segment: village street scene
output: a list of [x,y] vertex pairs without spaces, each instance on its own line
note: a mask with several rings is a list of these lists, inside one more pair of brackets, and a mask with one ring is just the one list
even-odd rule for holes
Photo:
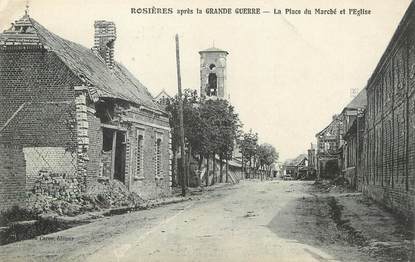
[[[265,6],[244,9],[230,4],[225,18],[222,9],[206,8],[201,18],[181,16],[199,7],[193,3],[175,19],[174,8],[137,8],[132,0],[118,5],[113,1],[86,3],[83,9],[69,1],[53,4],[47,1],[5,1],[0,7],[0,261],[318,261],[415,261],[415,1],[407,0],[397,4],[391,0],[382,8],[370,1],[362,5],[360,15],[329,17],[299,18],[291,8],[270,15]],[[310,8],[301,0],[297,0],[298,7]],[[245,18],[231,16],[232,10]],[[339,9],[346,4],[338,1]]]

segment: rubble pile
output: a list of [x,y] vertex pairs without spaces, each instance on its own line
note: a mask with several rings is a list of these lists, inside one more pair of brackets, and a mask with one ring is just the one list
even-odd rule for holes
[[44,172],[41,171],[39,174],[41,176],[35,182],[32,192],[36,195],[40,195],[66,201],[76,198],[80,194],[80,190],[78,186],[78,180],[74,177],[69,177],[65,174]]
[[34,184],[32,192],[29,196],[26,205],[26,209],[37,214],[54,213],[67,216],[75,216],[82,213],[117,207],[138,207],[144,204],[144,200],[135,193],[128,191],[124,184],[116,180],[95,182],[85,192],[81,192],[78,186],[78,182],[76,178],[69,178],[61,174],[43,173],[40,177]]
[[92,185],[84,196],[84,198],[89,200],[92,203],[102,208],[117,207],[128,206],[137,207],[144,203],[144,200],[135,193],[130,191],[126,188],[124,184],[117,180],[111,180],[109,181],[97,182]]
[[340,177],[333,180],[316,180],[314,184],[315,188],[320,191],[322,192],[329,193],[345,193],[354,192],[354,191],[350,186],[348,182],[345,178]]

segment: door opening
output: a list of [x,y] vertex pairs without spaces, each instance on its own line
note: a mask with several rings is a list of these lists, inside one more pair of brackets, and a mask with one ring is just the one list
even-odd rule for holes
[[123,131],[113,130],[115,129],[103,128],[103,153],[111,152],[111,159],[109,164],[110,166],[110,179],[116,179],[125,184],[126,155],[126,133]]

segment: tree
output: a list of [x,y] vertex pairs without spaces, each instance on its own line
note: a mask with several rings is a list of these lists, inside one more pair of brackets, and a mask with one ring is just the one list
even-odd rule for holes
[[[198,159],[200,171],[204,158],[207,162],[207,168],[206,185],[209,185],[209,161],[212,160],[213,164],[213,175],[212,184],[216,182],[216,155],[218,155],[220,160],[220,182],[223,182],[223,159],[227,164],[232,155],[235,142],[240,134],[241,123],[232,106],[225,100],[207,100],[198,98],[196,91],[186,89],[183,93],[184,132],[187,147],[188,159],[192,158]],[[178,118],[178,101],[177,96],[168,101],[166,109],[170,114],[169,118],[172,129],[172,149],[175,155],[179,147]],[[189,160],[185,168],[189,168]],[[226,173],[226,181],[228,181],[228,173]]]
[[[270,144],[264,143],[259,146],[257,151],[258,161],[258,167],[260,168],[266,172],[266,176],[269,177],[270,175],[271,170],[272,166],[278,159],[278,153],[274,147]],[[262,172],[261,175],[261,179],[262,181],[264,175]]]
[[[188,89],[183,91],[183,118],[185,138],[188,150],[188,153],[197,154],[201,152],[202,148],[203,140],[201,136],[205,127],[201,121],[200,114],[198,108],[198,97],[196,91]],[[180,136],[179,132],[178,105],[178,100],[177,95],[169,100],[168,100],[167,104],[166,109],[169,113],[169,120],[171,128],[172,139],[173,165],[176,166],[177,164],[175,161],[177,152],[179,149],[179,142]],[[173,182],[175,183],[177,179],[175,172],[176,168],[173,168]],[[181,167],[181,171],[180,173],[184,172],[184,168],[188,169],[189,161],[187,161],[187,167]],[[190,159],[189,154],[186,159]]]
[[213,177],[212,184],[216,182],[216,155],[219,155],[220,165],[220,182],[223,182],[223,160],[229,160],[232,156],[235,141],[236,141],[239,131],[241,125],[238,116],[234,111],[234,108],[225,100],[202,100],[200,104],[200,114],[203,123],[205,123],[206,128],[204,136],[206,143],[203,148],[204,150],[204,155],[207,160],[212,159],[213,165]]
[[238,115],[234,112],[234,108],[225,100],[218,100],[214,102],[217,113],[218,121],[216,121],[219,134],[217,142],[217,154],[219,155],[220,163],[220,182],[223,182],[223,160],[227,161],[226,162],[226,182],[228,182],[228,162],[232,157],[235,143],[239,136],[240,132],[241,124]]
[[[244,161],[243,162],[245,163],[249,162],[248,175],[249,179],[251,176],[252,167],[253,163],[255,166],[255,156],[257,152],[258,144],[258,134],[253,132],[252,129],[247,133],[243,133],[241,137],[238,142],[242,155]],[[245,170],[244,165],[243,165],[242,169]],[[245,165],[246,168],[246,163]]]

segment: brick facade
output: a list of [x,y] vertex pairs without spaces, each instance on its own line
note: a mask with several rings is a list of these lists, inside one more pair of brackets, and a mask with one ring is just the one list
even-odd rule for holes
[[413,217],[415,213],[415,167],[415,127],[414,123],[415,113],[414,105],[415,71],[415,6],[412,2],[374,73],[368,82],[367,90],[368,94],[368,105],[366,115],[366,127],[364,137],[361,172],[359,172],[359,189],[369,196],[402,215],[408,217]]
[[[162,116],[157,116],[149,112],[141,112],[136,109],[132,109],[126,116],[120,119],[126,124],[131,125],[128,129],[127,133],[128,153],[126,170],[128,175],[126,184],[128,184],[130,190],[135,192],[144,198],[153,198],[160,195],[166,195],[170,193],[170,179],[171,175],[170,170],[170,162],[171,156],[169,148],[170,144],[170,131],[167,118]],[[160,156],[161,169],[158,175],[156,173],[156,163],[157,159],[156,150],[156,146],[157,140],[160,140],[160,148],[161,152]],[[137,137],[142,135],[142,146],[141,155],[136,155],[139,153],[138,146],[139,141]],[[141,172],[137,171],[137,163],[141,159],[142,163]]]
[[25,170],[25,163],[22,148],[17,146],[3,145],[0,144],[0,211],[10,208],[15,205],[19,205],[24,201],[25,197],[25,187],[26,183]]

